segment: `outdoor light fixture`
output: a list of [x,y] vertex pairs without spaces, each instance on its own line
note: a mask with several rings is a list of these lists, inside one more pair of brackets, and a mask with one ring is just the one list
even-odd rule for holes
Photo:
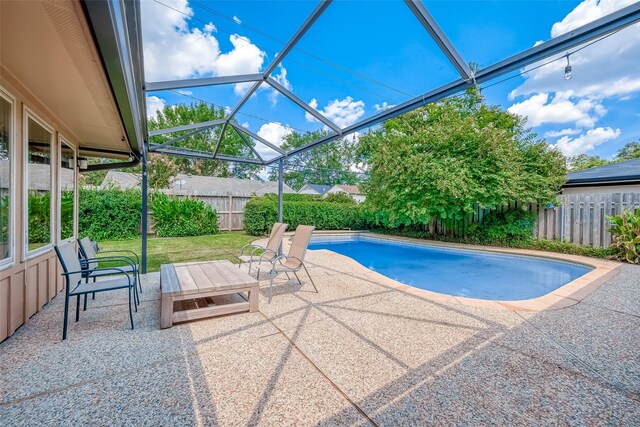
[[572,77],[572,68],[569,61],[569,55],[567,55],[566,54],[567,64],[565,68],[564,75],[565,80],[570,80]]
[[79,169],[86,170],[88,166],[88,163],[86,158],[78,158],[77,160],[77,164]]

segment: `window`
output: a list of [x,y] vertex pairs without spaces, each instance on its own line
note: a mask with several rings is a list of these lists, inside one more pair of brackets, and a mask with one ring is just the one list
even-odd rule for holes
[[51,244],[52,214],[52,149],[53,131],[45,125],[27,113],[26,118],[27,151],[26,155],[27,163],[26,167],[27,195],[27,251],[32,252]]
[[14,169],[13,163],[14,149],[13,143],[14,139],[13,128],[13,101],[0,90],[0,266],[8,264],[13,260],[13,217],[12,210],[14,206],[14,181],[13,177]]
[[59,227],[59,236],[60,240],[72,239],[75,235],[75,217],[74,213],[75,195],[75,153],[72,147],[62,139],[60,140],[59,171],[59,201]]

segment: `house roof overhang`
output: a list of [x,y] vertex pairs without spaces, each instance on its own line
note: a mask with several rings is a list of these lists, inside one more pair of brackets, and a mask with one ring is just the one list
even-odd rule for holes
[[143,112],[144,104],[142,86],[141,45],[136,25],[130,26],[126,20],[137,19],[138,3],[125,3],[126,12],[118,9],[121,3],[101,0],[82,2],[78,0],[59,1],[57,0],[0,2],[0,60],[2,76],[21,85],[46,111],[47,115],[58,121],[63,127],[60,132],[79,145],[79,155],[119,158],[139,158],[142,152],[146,123]]

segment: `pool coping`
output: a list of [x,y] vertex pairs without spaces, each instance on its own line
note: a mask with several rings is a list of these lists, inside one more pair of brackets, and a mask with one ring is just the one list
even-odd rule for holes
[[551,259],[593,267],[591,271],[560,287],[540,297],[523,300],[489,300],[456,296],[421,289],[402,283],[369,269],[352,258],[326,249],[315,250],[323,251],[348,260],[364,273],[375,277],[376,282],[384,286],[395,289],[419,298],[452,304],[505,310],[528,311],[533,312],[562,309],[577,304],[601,285],[618,273],[618,268],[623,264],[618,262],[576,255],[533,250],[432,241],[427,241],[420,239],[371,233],[366,231],[316,231],[313,236],[338,237],[363,236],[375,239],[417,244],[423,246],[427,246],[527,256]]

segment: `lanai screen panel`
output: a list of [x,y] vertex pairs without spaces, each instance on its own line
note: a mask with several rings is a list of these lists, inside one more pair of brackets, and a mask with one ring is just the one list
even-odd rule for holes
[[[640,4],[631,2],[626,8],[603,6],[598,16],[583,18],[570,14],[580,2],[423,2],[416,0],[381,2],[324,1],[320,2],[167,2],[143,2],[143,19],[159,14],[184,32],[184,39],[165,47],[153,24],[144,25],[145,63],[155,64],[163,47],[168,64],[174,59],[185,67],[169,66],[160,72],[147,65],[147,90],[150,96],[161,90],[172,92],[164,101],[172,103],[182,96],[220,106],[224,113],[217,140],[212,141],[210,155],[217,158],[229,157],[222,150],[227,133],[240,136],[247,146],[247,161],[269,164],[317,145],[361,132],[387,119],[457,93],[472,85],[490,90],[491,82],[500,77],[518,76],[529,67],[570,54],[594,40],[637,22],[640,18]],[[305,135],[312,141],[302,147],[283,149],[284,141],[292,134]],[[207,55],[195,56],[193,64],[183,59],[193,49],[189,38],[201,43]],[[247,61],[238,69],[237,55],[246,55]],[[182,44],[183,51],[176,53],[169,48]],[[154,148],[160,152],[169,150],[171,145]],[[557,60],[554,66],[560,70],[566,65]],[[167,10],[175,12],[169,19],[166,15]],[[204,149],[198,156],[207,156]]]

